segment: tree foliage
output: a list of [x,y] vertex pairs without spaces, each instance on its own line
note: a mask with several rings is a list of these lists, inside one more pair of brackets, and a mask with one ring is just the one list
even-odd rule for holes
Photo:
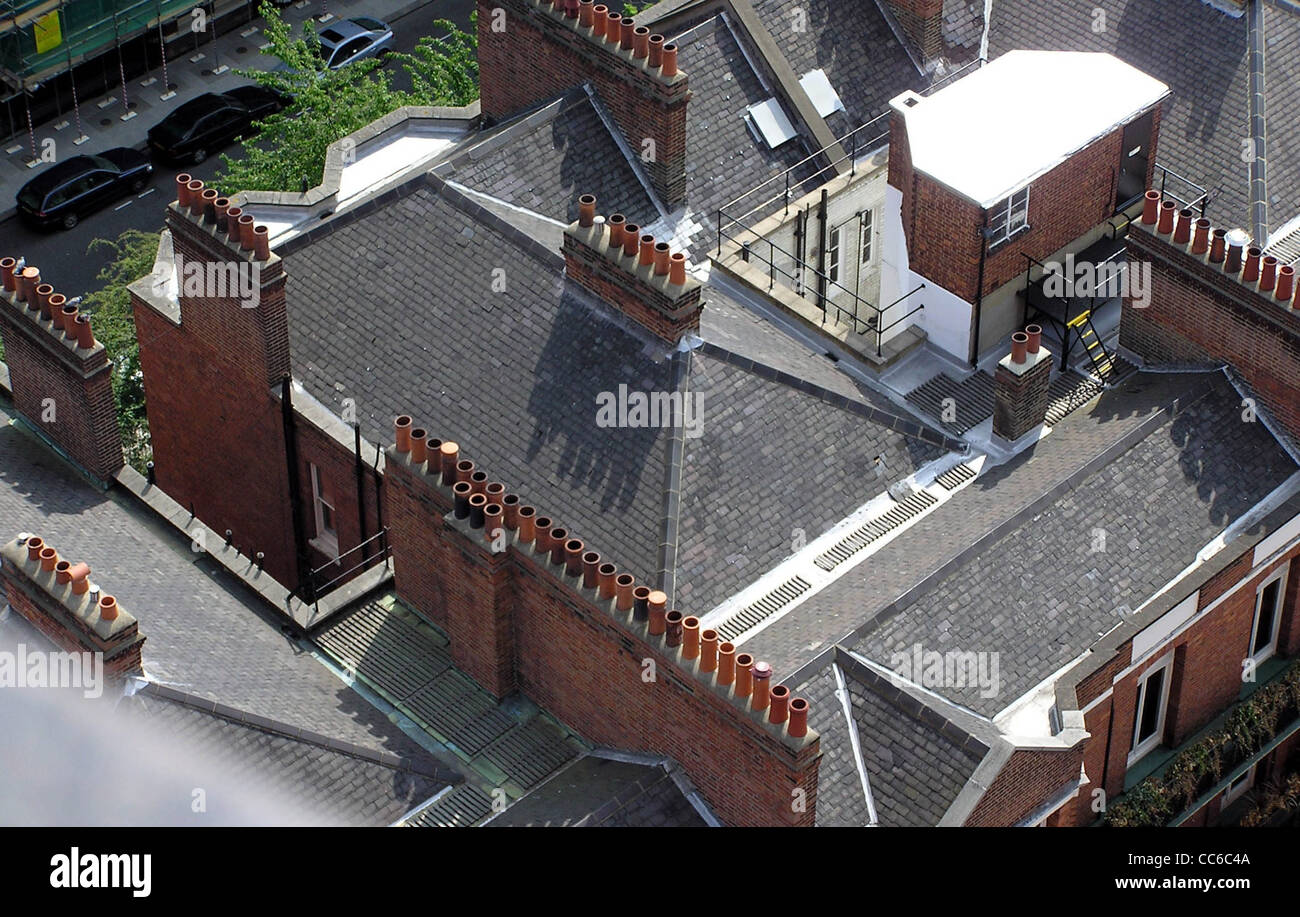
[[223,168],[215,183],[229,193],[248,190],[301,191],[305,179],[309,188],[320,183],[329,145],[402,106],[457,106],[469,104],[479,95],[476,36],[462,32],[447,19],[433,22],[435,35],[422,37],[411,54],[395,52],[389,56],[410,79],[411,90],[394,88],[392,72],[378,59],[368,59],[331,71],[321,57],[319,41],[310,21],[303,23],[301,33],[296,39],[274,6],[264,0],[259,12],[265,21],[264,35],[271,47],[264,52],[284,63],[283,69],[239,71],[246,77],[293,99],[285,110],[258,123],[259,133],[245,141],[239,158],[223,155]]
[[83,297],[81,309],[91,313],[95,336],[104,345],[112,364],[112,384],[121,436],[127,461],[142,472],[151,455],[145,407],[143,377],[139,361],[139,349],[127,286],[153,270],[160,233],[129,229],[113,240],[95,239],[89,246],[89,252],[107,252],[112,260],[97,274],[99,288]]

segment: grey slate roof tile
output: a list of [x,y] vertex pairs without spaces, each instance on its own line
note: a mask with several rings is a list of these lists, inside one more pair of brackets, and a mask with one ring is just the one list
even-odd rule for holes
[[578,219],[577,197],[588,192],[596,195],[602,214],[621,212],[633,223],[644,226],[658,219],[658,212],[585,91],[580,88],[563,96],[553,115],[526,129],[522,125],[511,130],[508,141],[478,158],[472,151],[446,178],[515,205],[567,223]]
[[963,706],[992,717],[1093,643],[1188,565],[1202,547],[1295,471],[1295,465],[1262,425],[1240,422],[1240,397],[1217,373],[1210,391],[1109,464],[950,574],[941,585],[864,635],[854,649],[881,664],[919,644],[926,650],[997,654],[999,689],[988,698],[979,686],[927,686]]
[[[990,60],[1013,49],[1091,51],[1108,52],[1169,85],[1172,91],[1163,115],[1157,145],[1157,161],[1213,192],[1206,214],[1216,226],[1243,226],[1249,230],[1249,172],[1241,157],[1249,129],[1247,26],[1245,17],[1233,18],[1201,0],[1100,0],[1062,12],[1060,6],[1031,0],[996,0],[988,35]],[[1287,130],[1293,141],[1300,129],[1292,112],[1270,119],[1270,129]],[[1105,30],[1094,31],[1094,8],[1105,12]],[[1282,154],[1285,138],[1281,136],[1269,144],[1271,151]],[[1186,198],[1178,182],[1171,182],[1168,189]],[[1284,83],[1281,72],[1271,82]],[[1269,47],[1283,49],[1285,40]],[[1288,53],[1293,61],[1300,49]]]
[[[886,112],[889,100],[907,89],[920,90],[926,83],[873,2],[853,0],[755,0],[754,10],[785,56],[798,78],[815,69],[823,70],[846,110],[825,120],[836,138]],[[887,131],[887,123],[881,122],[882,131],[861,132],[872,135]]]
[[114,593],[141,622],[144,670],[151,678],[175,684],[187,692],[282,722],[368,747],[403,754],[422,753],[418,746],[324,667],[281,634],[276,624],[257,610],[259,602],[219,565],[194,555],[188,544],[125,494],[99,492],[13,420],[11,409],[0,401],[0,520],[6,541],[22,530],[40,534],[64,556],[89,563],[93,580]]

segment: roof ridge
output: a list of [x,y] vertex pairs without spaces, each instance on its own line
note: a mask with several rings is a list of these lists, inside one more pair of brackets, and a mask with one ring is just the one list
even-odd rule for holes
[[371,749],[310,731],[154,682],[147,682],[135,693],[168,701],[235,724],[347,756],[360,758],[391,769],[410,772],[435,779],[442,779],[435,769],[428,769],[411,758],[384,751]]
[[682,423],[670,425],[665,445],[665,476],[662,491],[664,509],[659,556],[659,571],[660,587],[669,597],[670,605],[675,604],[677,558],[680,534],[680,516],[682,481],[685,457],[685,441],[686,407],[693,361],[691,350],[675,350],[670,357],[672,392],[681,396]]
[[981,758],[994,747],[999,737],[997,729],[993,724],[962,708],[940,695],[916,691],[901,680],[897,682],[875,669],[855,653],[836,644],[833,664],[895,709],[915,722],[938,733],[960,747],[963,751]]
[[966,454],[970,448],[967,442],[945,434],[919,420],[910,419],[859,400],[849,398],[818,384],[706,341],[701,344],[700,350],[706,355],[743,370],[810,395],[827,404],[887,426],[904,436],[923,441],[950,451]]
[[431,173],[425,173],[421,177],[433,191],[450,205],[475,221],[483,224],[505,237],[514,245],[524,250],[537,259],[556,267],[564,266],[564,257],[557,251],[552,251],[534,238],[485,208],[451,185],[446,179]]

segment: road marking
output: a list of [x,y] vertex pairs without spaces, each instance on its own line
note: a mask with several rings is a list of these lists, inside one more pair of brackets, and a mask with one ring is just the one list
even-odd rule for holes
[[136,196],[136,200],[141,199],[153,193],[157,189],[150,187],[144,191]]
[[119,211],[124,208],[131,205],[133,202],[132,200],[128,200],[114,208],[114,212]]

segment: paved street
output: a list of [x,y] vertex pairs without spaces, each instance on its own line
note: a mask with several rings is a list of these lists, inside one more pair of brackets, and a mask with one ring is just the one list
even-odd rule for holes
[[[86,218],[72,231],[36,232],[12,217],[0,223],[3,253],[26,256],[61,292],[69,297],[93,290],[96,275],[108,260],[104,255],[87,255],[87,248],[95,238],[114,238],[126,229],[159,230],[162,224],[162,205],[169,200],[175,174],[184,170],[206,181],[220,169],[220,156],[214,152],[203,165],[183,169],[156,163],[152,184],[139,194],[126,197],[116,205]],[[248,82],[231,71],[217,77],[211,76],[214,50],[204,45],[207,55],[195,64],[186,59],[169,64],[168,81],[178,84],[177,97],[162,103],[157,99],[161,73],[156,85],[141,88],[139,79],[128,84],[128,91],[141,99],[138,117],[122,123],[120,100],[103,114],[93,103],[82,104],[82,122],[108,120],[110,125],[98,129],[86,126],[93,139],[75,150],[75,155],[123,145],[143,148],[146,131],[175,106],[205,91],[222,90]],[[467,30],[474,0],[435,0],[412,9],[410,0],[330,0],[329,7],[344,16],[371,15],[386,19],[395,31],[395,50],[410,51],[435,19],[448,18]],[[274,60],[256,54],[259,35],[241,36],[247,25],[217,39],[215,57],[238,67],[274,65]],[[0,157],[0,213],[12,212],[17,188],[40,171],[26,169],[23,163],[30,155],[25,146],[23,151]],[[286,18],[295,23],[320,10],[319,2],[285,7]],[[76,134],[72,125],[56,133],[52,123],[37,128],[38,144],[44,135],[57,136],[60,148]]]

